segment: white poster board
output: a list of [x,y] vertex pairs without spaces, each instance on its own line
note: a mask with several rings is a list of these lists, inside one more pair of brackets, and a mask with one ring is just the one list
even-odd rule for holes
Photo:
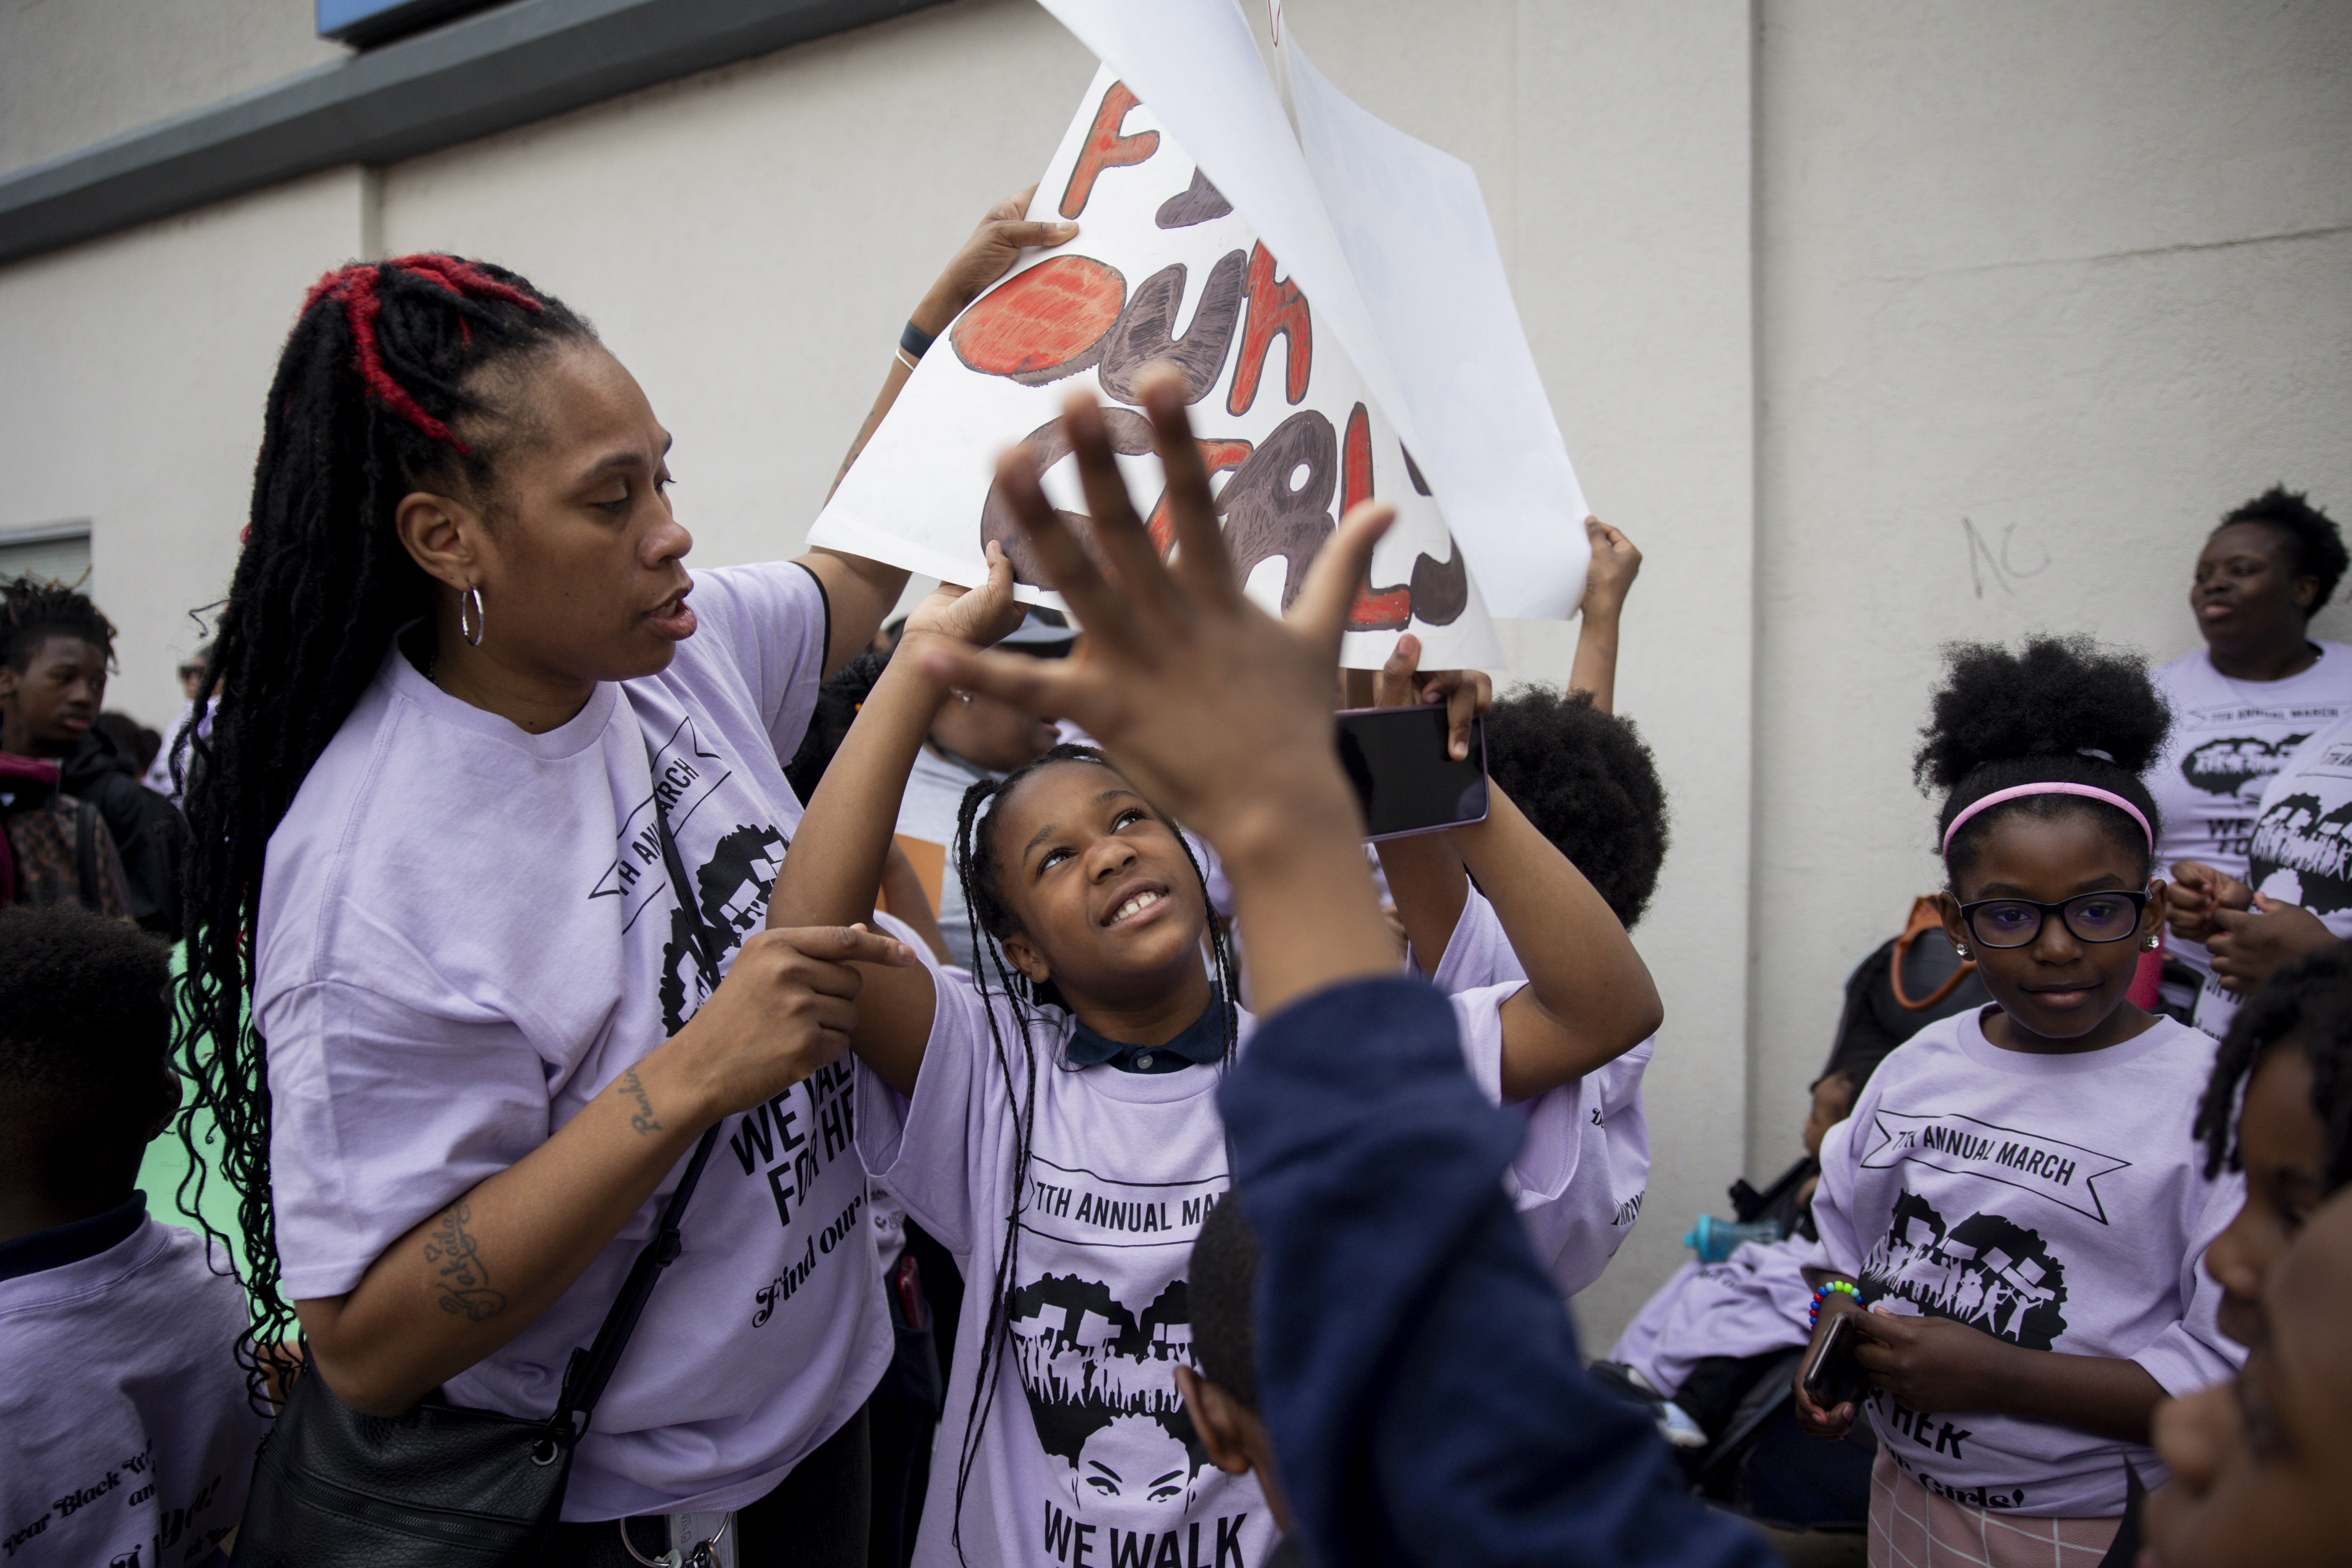
[[[1143,7],[1047,0],[1105,61],[1041,182],[1030,216],[1077,221],[1079,236],[1057,250],[1034,253],[959,318],[926,357],[813,530],[811,539],[954,582],[975,579],[988,538],[1005,543],[1030,599],[1054,604],[991,483],[996,453],[1024,437],[1038,444],[1049,498],[1076,519],[1083,503],[1053,422],[1073,386],[1101,397],[1139,505],[1164,488],[1144,420],[1132,406],[1136,374],[1160,359],[1187,374],[1194,429],[1211,467],[1230,546],[1254,595],[1272,608],[1295,596],[1306,565],[1348,505],[1375,493],[1400,512],[1357,599],[1342,662],[1375,668],[1408,626],[1424,641],[1423,668],[1491,667],[1501,661],[1481,587],[1506,580],[1514,614],[1565,616],[1580,595],[1586,554],[1581,499],[1517,321],[1475,178],[1465,166],[1382,125],[1331,89],[1286,39],[1284,65],[1300,101],[1303,155],[1238,11],[1226,0],[1160,0]],[[1139,61],[1185,116],[1185,141],[1121,73],[1122,56]],[[1193,161],[1196,130],[1218,153]],[[1470,542],[1462,517],[1475,517],[1485,553]],[[1414,432],[1437,431],[1440,457]],[[1167,543],[1156,500],[1148,515]]]

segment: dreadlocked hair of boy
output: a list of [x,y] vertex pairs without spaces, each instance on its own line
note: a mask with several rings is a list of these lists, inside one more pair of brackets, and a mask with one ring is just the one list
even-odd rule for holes
[[1653,895],[1670,841],[1668,805],[1654,757],[1632,721],[1595,708],[1591,692],[1559,693],[1556,689],[1529,684],[1495,701],[1484,721],[1487,770],[1533,825],[1583,874],[1627,931],[1640,921]]
[[[1002,1342],[1009,1325],[1029,1162],[1039,1065],[1030,1027],[1033,1016],[1045,1007],[1068,1008],[1051,980],[1034,985],[1005,960],[1001,942],[1021,929],[1003,889],[1003,868],[993,827],[998,815],[992,808],[1034,772],[1064,763],[1111,767],[1104,752],[1094,747],[1060,743],[1000,780],[980,780],[968,788],[959,807],[954,862],[965,900],[973,953],[984,957],[1011,1008],[1019,1034],[1021,1082],[992,1005],[988,970],[976,961],[972,981],[982,999],[994,1058],[1014,1114],[1013,1189],[975,1364],[973,1390],[958,1463],[952,1538],[960,1562],[964,1561],[961,1531],[962,1504],[1002,1369]],[[1228,941],[1211,910],[1207,923],[1223,1029],[1224,1059],[1230,1061],[1238,1038],[1238,981]],[[1207,882],[1190,842],[1177,836],[1200,884],[1204,909],[1210,908]]]
[[110,666],[116,628],[85,595],[67,584],[23,574],[0,584],[0,660],[22,673],[47,637],[65,636],[91,643],[103,649]]
[[2017,652],[1991,644],[1948,645],[1946,681],[1934,696],[1914,773],[1923,790],[1945,792],[1937,824],[1938,843],[1962,811],[1990,795],[2020,785],[2057,783],[2095,787],[2129,802],[2147,820],[2147,831],[2114,806],[2078,795],[2044,793],[2004,802],[1970,818],[1943,853],[1948,874],[1956,879],[1971,865],[1993,822],[2013,815],[2047,819],[2073,811],[2087,811],[2150,872],[2151,844],[2162,832],[2158,807],[2139,779],[2162,746],[2170,724],[2169,710],[2148,679],[2144,660],[2131,653],[2103,648],[2086,637],[2030,637]]
[[510,271],[444,256],[417,255],[331,271],[312,289],[282,351],[269,391],[244,544],[216,628],[209,667],[215,682],[183,734],[193,748],[184,809],[193,831],[184,879],[188,961],[182,983],[178,1052],[195,1089],[179,1126],[200,1192],[205,1162],[195,1157],[194,1127],[208,1115],[222,1134],[221,1167],[238,1194],[256,1323],[236,1351],[258,1401],[264,1382],[253,1348],[289,1334],[297,1319],[281,1294],[270,1197],[270,1103],[260,1039],[246,1017],[267,843],[311,767],[376,672],[397,627],[432,613],[430,581],[400,543],[394,519],[401,497],[420,488],[470,498],[497,516],[496,461],[524,425],[492,395],[507,385],[497,377],[566,344],[596,341],[589,323]]
[[2212,1076],[2198,1107],[2193,1134],[2204,1143],[2206,1178],[2242,1167],[2236,1131],[2243,1092],[2263,1060],[2275,1049],[2291,1045],[2301,1051],[2312,1073],[2311,1109],[2325,1129],[2326,1189],[2332,1193],[2352,1183],[2352,950],[2337,945],[2291,962],[2250,997],[2234,1017],[2218,1052]]

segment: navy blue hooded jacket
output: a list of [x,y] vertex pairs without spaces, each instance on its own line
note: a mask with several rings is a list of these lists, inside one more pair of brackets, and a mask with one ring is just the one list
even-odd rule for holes
[[1654,1565],[1675,1568],[1771,1568],[1775,1561],[1758,1533],[1696,1503],[1645,1415],[1607,1394],[1583,1373],[1569,1317],[1536,1259],[1500,1184],[1523,1131],[1519,1117],[1487,1103],[1465,1071],[1453,1010],[1440,994],[1419,981],[1380,979],[1332,987],[1265,1021],[1219,1093],[1234,1151],[1236,1194],[1261,1245],[1254,1318],[1261,1405],[1310,1557],[1325,1568],[1379,1563]]

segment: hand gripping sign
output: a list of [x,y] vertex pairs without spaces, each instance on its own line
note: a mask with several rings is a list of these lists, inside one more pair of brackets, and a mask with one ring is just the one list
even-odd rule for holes
[[[1374,668],[1406,628],[1423,638],[1426,668],[1490,667],[1501,661],[1484,599],[1415,450],[1348,346],[1320,300],[1108,64],[1098,72],[1041,183],[1030,216],[1076,220],[1081,232],[1068,246],[1033,255],[958,318],[927,356],[812,531],[812,542],[850,549],[951,581],[975,581],[989,539],[1007,548],[1025,598],[1056,604],[992,482],[994,453],[1027,438],[1045,469],[1046,492],[1083,532],[1082,501],[1057,426],[1058,407],[1071,388],[1083,387],[1106,403],[1107,424],[1139,503],[1165,489],[1135,387],[1145,367],[1164,361],[1180,371],[1233,554],[1252,595],[1272,608],[1295,597],[1307,564],[1348,507],[1377,494],[1400,514],[1357,595],[1342,661]],[[1554,576],[1582,584],[1582,506],[1571,474],[1544,516],[1513,524],[1558,534]],[[1370,316],[1343,258],[1324,267],[1349,294],[1339,320]],[[1173,542],[1161,500],[1145,514],[1164,549]],[[1252,46],[1246,62],[1267,102],[1273,98]],[[1283,123],[1281,151],[1297,165],[1300,151]],[[1335,237],[1328,221],[1305,246]],[[1361,200],[1347,215],[1362,227]]]

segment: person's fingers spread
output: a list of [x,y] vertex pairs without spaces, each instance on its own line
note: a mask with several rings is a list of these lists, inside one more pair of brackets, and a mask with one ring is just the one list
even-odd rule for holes
[[1025,444],[1009,449],[998,458],[997,482],[1011,511],[1027,537],[1050,584],[1062,594],[1084,628],[1108,642],[1125,645],[1131,639],[1129,623],[1118,596],[1101,576],[1100,572],[1044,495],[1034,454]]
[[1191,429],[1183,398],[1184,383],[1180,372],[1165,364],[1150,367],[1139,379],[1138,394],[1155,429],[1155,446],[1162,463],[1175,547],[1174,574],[1194,604],[1230,609],[1243,595],[1217,516],[1207,468]]
[[1286,619],[1317,650],[1336,662],[1349,609],[1366,574],[1374,546],[1394,521],[1394,509],[1383,502],[1367,500],[1351,509],[1312,562],[1304,584]]
[[1156,547],[1137,512],[1110,443],[1102,411],[1088,393],[1075,393],[1066,403],[1063,423],[1075,456],[1097,543],[1115,573],[1129,615],[1142,619],[1146,637],[1160,637],[1170,632],[1180,611],[1177,597]]

